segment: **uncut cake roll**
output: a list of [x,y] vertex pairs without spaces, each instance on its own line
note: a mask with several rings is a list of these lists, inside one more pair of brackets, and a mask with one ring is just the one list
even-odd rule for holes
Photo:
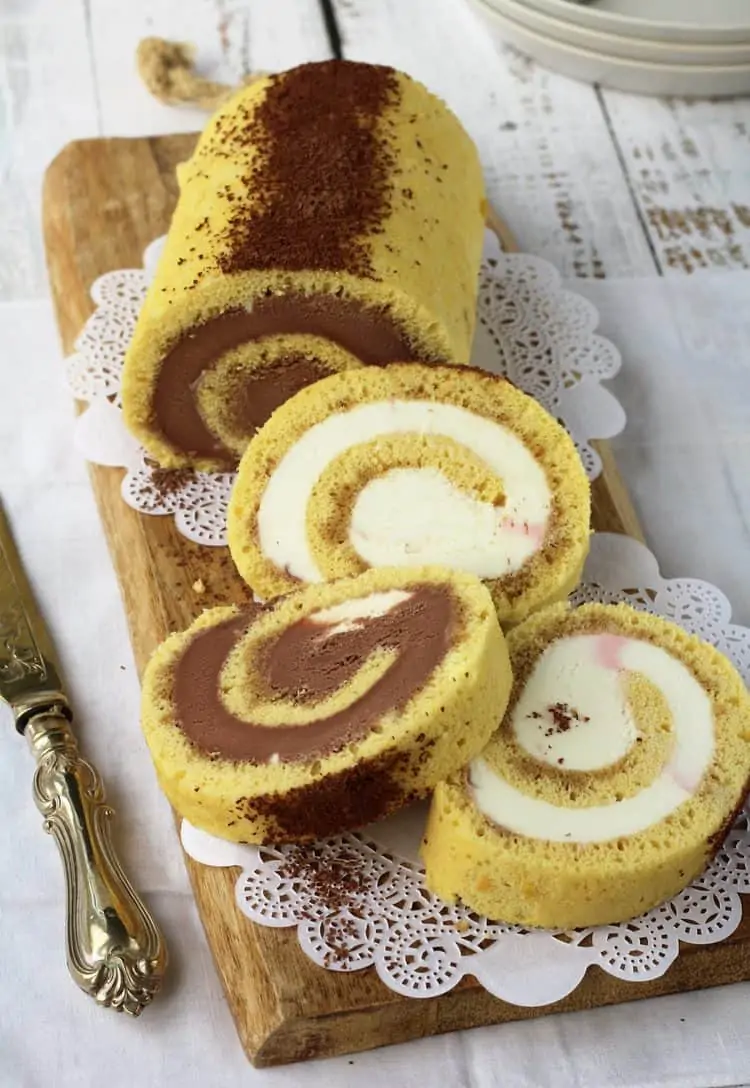
[[512,683],[507,648],[486,588],[475,577],[435,568],[371,571],[359,577],[307,588],[265,605],[208,610],[184,632],[170,636],[154,654],[144,674],[141,721],[160,784],[175,809],[197,827],[223,838],[244,842],[301,842],[365,825],[424,795],[483,748],[505,710]]
[[505,720],[482,753],[435,791],[422,848],[428,887],[447,902],[460,898],[467,906],[493,919],[525,925],[565,929],[619,922],[637,916],[675,895],[698,876],[721,845],[746,795],[750,773],[750,696],[739,674],[721,653],[670,622],[622,605],[588,604],[572,610],[561,604],[534,616],[508,635],[514,684]]
[[256,81],[236,94],[208,123],[190,160],[178,168],[180,195],[155,277],[150,286],[125,360],[122,394],[125,423],[161,466],[219,469],[236,464],[250,437],[277,405],[311,381],[351,367],[407,359],[468,363],[474,326],[485,207],[483,180],[476,148],[454,115],[419,83],[391,68],[341,61],[308,64]]
[[474,368],[416,364],[393,364],[343,372],[304,389],[278,409],[250,444],[242,460],[229,505],[228,538],[233,559],[242,577],[262,599],[291,590],[301,582],[315,583],[381,566],[410,566],[435,563],[476,574],[488,584],[502,625],[514,624],[534,610],[567,596],[577,583],[589,545],[590,487],[573,442],[561,426],[533,399],[502,378]]

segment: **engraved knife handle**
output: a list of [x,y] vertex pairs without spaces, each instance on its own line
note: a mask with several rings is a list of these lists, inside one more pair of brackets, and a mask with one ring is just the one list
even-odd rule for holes
[[68,706],[63,702],[30,715],[24,730],[37,762],[33,788],[35,801],[44,818],[44,829],[54,836],[62,859],[66,884],[66,955],[69,971],[76,983],[100,1004],[137,1016],[159,990],[166,965],[166,948],[159,929],[123,871],[114,851],[110,831],[111,810],[105,802],[103,783],[95,768],[81,757],[67,716]]

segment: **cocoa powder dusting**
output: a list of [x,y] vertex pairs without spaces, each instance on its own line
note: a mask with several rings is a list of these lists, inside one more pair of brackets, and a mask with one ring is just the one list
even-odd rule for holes
[[268,816],[278,830],[272,834],[289,839],[323,838],[341,832],[342,828],[363,826],[382,818],[415,798],[410,795],[407,784],[412,755],[408,752],[386,752],[371,760],[352,765],[309,784],[291,789],[282,795],[272,794],[250,799],[239,798],[234,806],[238,818],[253,817],[257,814]]
[[[559,733],[567,732],[575,723],[586,723],[590,721],[589,716],[581,714],[577,709],[564,702],[557,702],[546,707],[546,715],[551,721],[551,725],[545,729],[545,736],[549,737]],[[539,720],[543,719],[545,715],[537,711],[532,711],[526,716],[532,719]]]
[[583,722],[587,722],[590,720],[588,716],[582,715],[574,708],[563,702],[557,702],[548,706],[547,711],[552,720],[553,724],[551,728],[546,731],[546,735],[552,735],[555,733],[566,732],[572,727],[574,723]]
[[313,848],[293,847],[287,853],[278,871],[283,878],[301,882],[316,901],[314,905],[332,913],[338,912],[344,907],[353,905],[353,900],[364,893],[366,882],[362,862],[359,858],[341,859],[326,857]]
[[150,483],[158,498],[162,500],[177,493],[194,479],[195,473],[192,468],[166,469],[156,466],[151,469]]
[[361,917],[361,904],[367,889],[367,881],[362,858],[356,856],[335,858],[325,857],[314,847],[292,847],[277,870],[282,878],[301,883],[311,900],[308,909],[300,913],[306,919],[317,917],[320,911],[325,912],[322,921],[322,935],[327,947],[323,964],[327,967],[346,959],[358,936],[358,930],[353,918],[342,915],[344,909]]
[[393,155],[376,129],[385,108],[397,99],[399,91],[395,72],[390,68],[343,61],[332,61],[321,64],[307,64],[272,78],[264,100],[251,115],[240,116],[224,136],[233,147],[252,146],[256,153],[254,164],[241,182],[261,197],[251,213],[239,204],[229,219],[217,265],[223,273],[262,269],[347,271],[360,276],[373,276],[367,237],[379,231],[390,204]]

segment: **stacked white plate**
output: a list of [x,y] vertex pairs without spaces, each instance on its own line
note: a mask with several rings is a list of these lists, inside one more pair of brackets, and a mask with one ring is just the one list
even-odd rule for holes
[[712,97],[750,94],[750,0],[591,0],[587,3],[576,0],[468,0],[496,42],[509,43],[547,67],[572,78],[637,93],[697,97]]

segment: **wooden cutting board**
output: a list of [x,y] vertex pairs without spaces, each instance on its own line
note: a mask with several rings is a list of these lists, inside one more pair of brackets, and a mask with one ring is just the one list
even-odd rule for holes
[[[351,974],[330,973],[314,965],[299,949],[295,930],[256,927],[234,906],[235,871],[201,867],[186,856],[185,860],[203,924],[244,1049],[257,1067],[357,1051],[447,1031],[633,1000],[750,978],[750,911],[746,911],[742,924],[726,942],[702,947],[688,944],[664,977],[641,985],[620,982],[596,968],[590,968],[580,986],[567,998],[543,1008],[521,1008],[497,1000],[471,979],[465,979],[449,994],[431,999],[406,999],[385,988],[372,970]],[[169,137],[80,141],[66,147],[47,170],[43,202],[44,235],[52,290],[64,351],[68,354],[93,308],[88,287],[105,271],[140,266],[145,246],[167,230],[177,195],[174,166],[190,154],[196,136],[180,135]],[[118,492],[123,470],[91,466],[92,482],[121,590],[137,665],[141,671],[154,648],[171,631],[186,627],[204,607],[244,600],[243,589],[226,549],[199,547],[178,534],[171,518],[141,516],[123,503]],[[593,487],[594,528],[642,537],[638,523],[607,445],[599,445],[605,470]],[[493,224],[509,249],[513,238],[500,222]],[[191,587],[200,577],[207,591],[198,598]]]

